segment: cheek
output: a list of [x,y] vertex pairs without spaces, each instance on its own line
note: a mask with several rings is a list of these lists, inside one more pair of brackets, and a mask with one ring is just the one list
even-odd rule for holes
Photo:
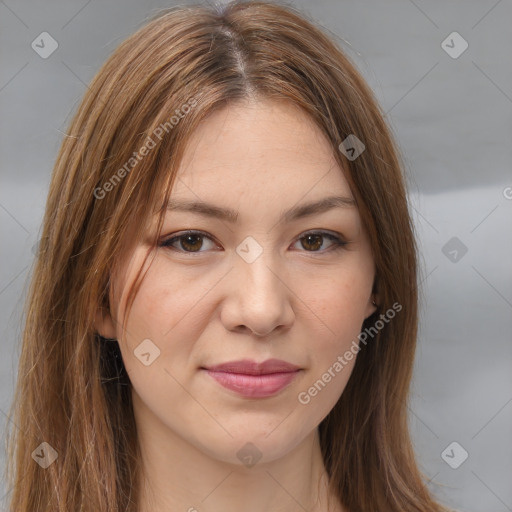
[[182,270],[178,272],[171,269],[170,265],[165,263],[165,258],[157,256],[147,271],[135,298],[128,321],[129,331],[149,335],[149,333],[161,340],[171,338],[173,331],[179,330],[183,323],[186,323],[190,315],[197,311],[197,306],[201,299],[208,291],[209,287],[206,278],[198,281]]
[[[208,301],[208,293],[214,286],[217,279],[204,275],[199,279],[182,268],[178,271],[172,269],[165,257],[156,256],[145,274],[130,311],[127,321],[126,335],[123,343],[122,350],[126,368],[134,384],[140,381],[140,385],[146,387],[148,383],[140,380],[139,376],[165,369],[174,374],[189,366],[195,350],[197,350],[197,341],[211,320],[211,308]],[[149,367],[143,366],[137,358],[138,348],[144,340],[149,340],[155,345],[154,351],[159,355]]]
[[331,275],[320,276],[314,281],[307,282],[299,289],[298,294],[303,300],[309,309],[309,316],[316,320],[317,328],[329,335],[323,336],[335,340],[345,333],[351,333],[360,328],[364,320],[365,312],[371,292],[372,278],[361,272],[356,272],[348,268],[335,276]]
[[[361,331],[364,319],[366,306],[370,296],[372,283],[371,277],[362,272],[356,272],[352,269],[345,272],[340,272],[336,278],[318,280],[316,285],[302,291],[303,296],[309,297],[307,304],[309,308],[307,316],[310,320],[309,328],[310,338],[309,343],[316,348],[310,352],[312,376],[313,380],[320,379],[327,389],[322,393],[322,397],[318,402],[324,401],[332,406],[337,400],[347,382],[356,360],[359,345],[358,336]],[[330,370],[330,374],[325,373]]]
[[180,370],[190,364],[190,358],[194,348],[194,340],[198,338],[203,327],[198,318],[198,300],[206,292],[201,285],[192,286],[184,273],[170,272],[168,266],[157,257],[146,272],[136,295],[127,320],[125,336],[120,344],[124,363],[134,390],[140,398],[139,407],[150,410],[164,423],[171,422],[170,418],[166,416],[170,410],[168,403],[184,403],[193,406],[187,399],[187,394],[179,383],[183,379]]

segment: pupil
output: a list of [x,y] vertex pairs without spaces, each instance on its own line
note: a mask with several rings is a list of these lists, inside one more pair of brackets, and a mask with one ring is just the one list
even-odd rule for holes
[[[306,239],[308,244],[310,243],[311,239],[316,239],[317,243],[313,243],[314,247],[314,249],[317,249],[321,247],[322,243],[321,244],[322,235],[306,235],[305,239]],[[303,247],[306,248],[303,243]]]
[[[201,236],[192,234],[193,235],[187,235],[183,238],[182,242],[182,246],[186,249],[191,249],[191,252],[195,252],[201,248],[202,244],[202,243],[197,246],[197,243],[191,242],[190,244],[190,240],[193,240],[200,241],[200,237]],[[192,246],[192,248],[189,247]]]

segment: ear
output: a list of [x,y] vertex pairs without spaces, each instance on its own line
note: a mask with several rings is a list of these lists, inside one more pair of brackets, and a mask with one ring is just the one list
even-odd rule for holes
[[379,279],[378,275],[375,275],[371,294],[368,300],[365,311],[365,320],[377,311],[379,306],[380,301],[379,294]]
[[104,306],[99,306],[96,312],[95,325],[96,332],[101,336],[105,338],[112,339],[117,339],[117,334],[115,326],[108,307]]
[[[366,319],[374,313],[378,308],[378,300],[375,294],[372,294],[368,300],[365,311],[365,319]],[[375,302],[376,304],[373,303]]]

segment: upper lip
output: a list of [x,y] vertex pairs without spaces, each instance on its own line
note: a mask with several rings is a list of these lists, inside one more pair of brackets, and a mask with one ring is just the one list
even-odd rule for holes
[[252,360],[245,359],[243,360],[237,360],[206,367],[207,370],[231,373],[254,375],[260,375],[278,373],[288,373],[296,371],[300,369],[300,367],[286,361],[277,359],[269,359],[260,363]]

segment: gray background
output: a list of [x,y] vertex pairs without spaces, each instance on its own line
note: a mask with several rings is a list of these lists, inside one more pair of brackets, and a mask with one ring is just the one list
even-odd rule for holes
[[[382,103],[405,158],[411,205],[421,249],[423,296],[419,343],[410,408],[411,427],[420,464],[434,493],[447,504],[467,512],[503,512],[512,510],[512,310],[512,187],[512,79],[512,2],[508,0],[471,1],[367,0],[292,2],[339,37]],[[2,63],[0,81],[0,222],[1,256],[0,279],[1,356],[0,365],[0,428],[4,430],[16,373],[21,312],[53,164],[68,121],[90,80],[116,46],[139,27],[147,16],[174,3],[162,0],[54,1],[39,2],[0,0],[0,43]],[[42,59],[30,46],[42,31],[49,32],[60,46],[48,59]],[[440,44],[455,30],[470,44],[458,58],[451,58]],[[470,456],[455,470],[440,455],[455,440]],[[6,507],[8,489],[0,485],[0,509]],[[452,461],[460,460],[461,447],[448,452]],[[6,457],[1,446],[0,459],[3,468]],[[447,41],[456,51],[461,45]]]

